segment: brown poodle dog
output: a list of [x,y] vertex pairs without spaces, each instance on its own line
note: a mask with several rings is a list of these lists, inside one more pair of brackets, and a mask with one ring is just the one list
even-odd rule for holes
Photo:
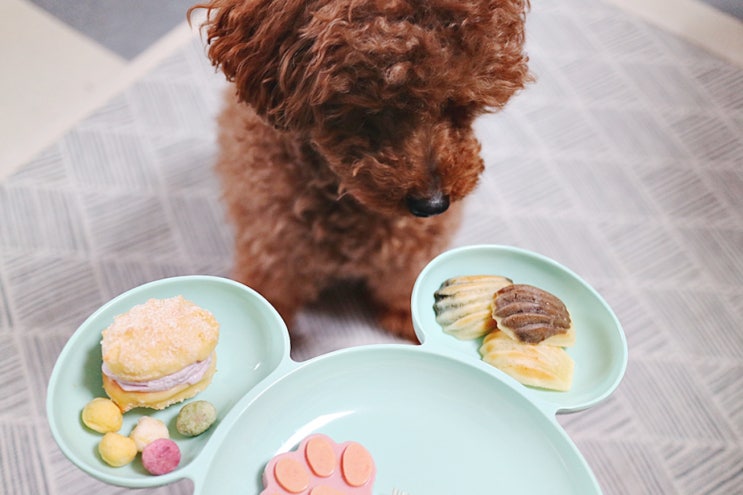
[[364,281],[384,328],[408,338],[414,337],[410,313],[410,297],[414,280],[425,264],[445,248],[460,218],[459,201],[473,190],[483,169],[479,145],[471,126],[477,115],[500,108],[528,81],[527,58],[523,52],[525,11],[529,0],[215,0],[192,9],[205,9],[208,56],[234,85],[220,120],[220,154],[217,165],[236,238],[235,277],[265,295],[290,326],[297,309],[317,298],[330,283],[346,280]]

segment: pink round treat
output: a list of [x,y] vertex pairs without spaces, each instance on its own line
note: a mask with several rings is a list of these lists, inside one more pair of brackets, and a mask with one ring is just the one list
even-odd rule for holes
[[142,463],[145,469],[150,473],[154,475],[162,475],[173,471],[178,465],[180,461],[181,455],[179,448],[175,442],[169,439],[161,438],[152,442],[145,447],[142,452]]

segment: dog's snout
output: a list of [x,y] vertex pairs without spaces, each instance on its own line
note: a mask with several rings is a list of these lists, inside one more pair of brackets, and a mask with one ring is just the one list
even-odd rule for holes
[[427,217],[440,214],[444,212],[448,209],[450,202],[448,196],[439,192],[435,194],[427,197],[408,196],[406,199],[406,206],[413,215],[420,217]]

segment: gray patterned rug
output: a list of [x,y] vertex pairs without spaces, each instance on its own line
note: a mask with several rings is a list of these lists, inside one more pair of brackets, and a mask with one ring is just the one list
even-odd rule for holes
[[[538,80],[502,113],[482,119],[478,125],[488,169],[479,188],[468,204],[468,215],[454,245],[493,243],[524,247],[556,259],[584,277],[608,300],[623,323],[631,353],[625,380],[609,400],[590,410],[558,418],[593,467],[605,494],[743,495],[743,71],[599,2],[572,0],[555,3],[536,2],[529,18],[529,51]],[[102,303],[133,286],[162,277],[192,273],[229,275],[231,243],[211,166],[215,152],[213,117],[218,109],[222,78],[207,64],[200,41],[196,40],[84,121],[0,185],[0,494],[21,495],[128,492],[93,480],[68,462],[52,441],[44,415],[45,388],[56,357],[77,326]],[[346,294],[332,293],[329,301],[302,312],[292,356],[303,359],[343,347],[395,340],[377,330],[364,305]],[[188,481],[136,493],[188,494],[192,487]]]

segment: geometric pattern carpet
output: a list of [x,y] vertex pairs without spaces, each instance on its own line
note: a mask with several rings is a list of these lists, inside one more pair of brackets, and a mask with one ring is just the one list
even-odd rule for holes
[[[629,345],[629,364],[624,380],[610,399],[587,411],[559,416],[559,420],[592,467],[605,494],[743,495],[743,71],[602,2],[567,0],[559,2],[535,2],[528,18],[528,50],[537,80],[500,113],[484,117],[477,123],[487,169],[476,192],[467,201],[466,218],[453,245],[488,243],[519,246],[549,256],[581,275],[605,297],[622,322]],[[229,276],[232,254],[231,236],[211,166],[215,156],[215,119],[225,82],[207,62],[201,40],[194,39],[0,183],[0,493],[18,495],[90,493],[122,494],[130,491],[98,482],[73,466],[53,443],[45,415],[45,389],[57,355],[80,323],[107,300],[134,286],[163,277],[196,273]],[[301,312],[292,343],[292,356],[299,361],[343,347],[396,341],[377,328],[362,300],[346,291],[329,291],[324,300]],[[137,491],[142,494],[190,494],[189,481]]]

